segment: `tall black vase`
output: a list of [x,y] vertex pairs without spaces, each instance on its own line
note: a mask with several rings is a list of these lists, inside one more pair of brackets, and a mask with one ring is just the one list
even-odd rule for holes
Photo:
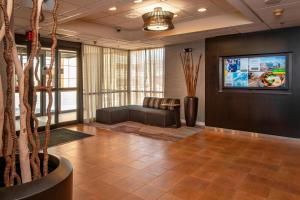
[[196,124],[198,108],[198,98],[196,97],[190,97],[188,96],[184,98],[184,103],[185,115],[186,125],[190,127],[194,127]]

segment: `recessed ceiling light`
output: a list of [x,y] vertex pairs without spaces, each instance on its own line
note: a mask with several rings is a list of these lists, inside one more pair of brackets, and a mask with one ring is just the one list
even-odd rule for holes
[[114,7],[110,7],[109,10],[110,11],[116,11],[117,9],[117,7],[113,6]]
[[198,12],[203,12],[207,11],[207,9],[203,7],[204,8],[200,8],[199,7]]
[[134,3],[139,3],[143,2],[143,0],[134,0]]
[[277,17],[279,17],[283,15],[284,11],[285,10],[280,8],[278,9],[273,10],[273,14]]

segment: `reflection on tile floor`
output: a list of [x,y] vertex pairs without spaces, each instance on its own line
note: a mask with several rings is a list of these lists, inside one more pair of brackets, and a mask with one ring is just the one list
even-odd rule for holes
[[[69,113],[65,113],[59,114],[59,121],[60,123],[64,122],[73,121],[77,119],[77,112],[67,112]],[[38,116],[39,122],[39,127],[42,127],[46,125],[47,120],[47,116],[40,116],[39,118]],[[16,120],[15,123],[17,132],[19,129],[20,131],[20,120]],[[54,115],[50,116],[52,117],[51,120],[51,124],[54,124],[55,122]]]
[[110,200],[119,199],[126,200],[149,199],[172,200],[255,200],[300,200],[300,140],[283,140],[279,138],[257,136],[253,137],[245,134],[232,134],[217,132],[211,129],[207,129],[201,132],[178,142],[169,142],[128,134],[114,133],[94,127],[85,125],[70,126],[71,129],[95,134],[97,136],[51,148],[51,152],[67,157],[72,163],[74,167],[74,200],[94,200],[105,199]]

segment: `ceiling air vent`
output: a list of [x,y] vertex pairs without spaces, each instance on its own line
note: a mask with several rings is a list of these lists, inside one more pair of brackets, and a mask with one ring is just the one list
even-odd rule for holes
[[278,4],[283,0],[265,0],[265,4],[269,5],[273,5]]
[[[59,38],[64,38],[72,36],[71,35],[60,33],[56,33],[56,36]],[[52,34],[53,33],[49,33],[48,36],[50,37]]]

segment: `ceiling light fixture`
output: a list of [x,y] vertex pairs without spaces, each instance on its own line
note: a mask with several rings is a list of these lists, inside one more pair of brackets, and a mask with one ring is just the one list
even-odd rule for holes
[[142,0],[134,0],[134,3],[142,3],[144,1]]
[[207,9],[203,7],[204,8],[200,8],[199,7],[198,12],[203,12],[207,11]]
[[172,22],[174,15],[172,12],[167,11],[163,11],[161,7],[154,8],[154,11],[152,12],[147,13],[142,16],[144,23],[144,28],[142,28],[146,31],[164,31],[174,29],[174,26]]
[[110,11],[116,11],[117,9],[117,7],[113,6],[114,7],[110,7],[109,10]]

